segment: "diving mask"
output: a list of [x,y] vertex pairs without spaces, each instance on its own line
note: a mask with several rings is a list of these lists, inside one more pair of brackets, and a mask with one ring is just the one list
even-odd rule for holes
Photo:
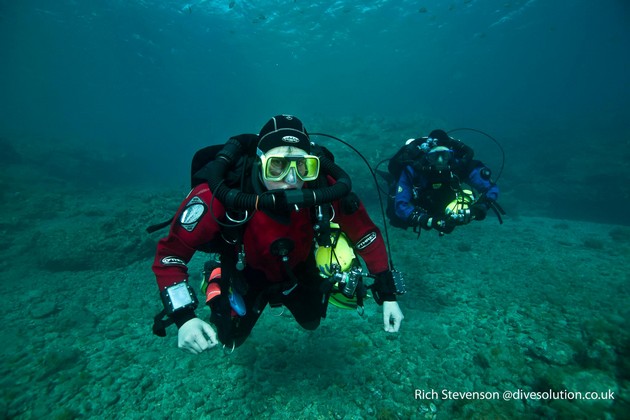
[[441,164],[445,164],[449,162],[453,157],[453,151],[443,146],[439,146],[432,149],[426,154],[426,158],[427,162],[431,165]]
[[264,180],[269,181],[282,181],[289,173],[292,168],[293,168],[297,177],[303,181],[313,181],[318,177],[320,164],[318,156],[309,155],[291,155],[277,154],[265,155],[260,155],[262,166],[262,172]]

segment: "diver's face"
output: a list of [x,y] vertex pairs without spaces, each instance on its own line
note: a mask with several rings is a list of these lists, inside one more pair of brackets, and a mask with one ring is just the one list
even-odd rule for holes
[[449,159],[441,155],[440,154],[435,161],[434,165],[433,165],[436,170],[444,170],[448,169],[449,163]]
[[426,156],[427,161],[434,170],[440,171],[447,170],[451,161],[453,155],[451,150],[444,147],[437,147],[428,152]]
[[[281,180],[269,181],[262,175],[263,183],[268,190],[279,189],[300,189],[304,186],[304,181],[300,179],[297,175],[295,167],[291,167],[285,176]],[[298,156],[304,156],[308,155],[306,151],[298,148],[287,146],[282,146],[273,148],[266,152],[266,155],[289,155],[293,157]],[[270,168],[271,171],[282,171],[281,167],[275,168]]]

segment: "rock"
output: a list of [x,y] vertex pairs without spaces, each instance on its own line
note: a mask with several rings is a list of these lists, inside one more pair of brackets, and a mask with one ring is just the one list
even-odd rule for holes
[[559,341],[552,340],[550,341],[546,341],[530,340],[527,345],[530,355],[551,364],[564,366],[572,362],[575,356],[573,348],[566,343]]
[[33,305],[30,309],[30,314],[32,318],[37,319],[41,319],[49,317],[59,312],[60,310],[57,305],[55,301],[42,301]]

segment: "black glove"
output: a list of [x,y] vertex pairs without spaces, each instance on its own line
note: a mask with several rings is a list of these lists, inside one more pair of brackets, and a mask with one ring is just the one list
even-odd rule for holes
[[439,216],[432,218],[431,226],[430,227],[442,233],[446,233],[447,234],[452,232],[455,228],[457,224],[456,220],[449,216]]
[[394,279],[391,271],[388,270],[381,273],[375,275],[375,280],[372,286],[372,291],[374,299],[377,304],[381,305],[385,301],[396,301],[396,287]]
[[473,204],[470,209],[472,215],[474,219],[480,221],[485,219],[488,209],[488,205],[485,203],[478,202],[474,204]]
[[431,229],[427,226],[427,222],[429,218],[426,212],[419,208],[415,208],[408,218],[408,222],[409,226],[414,227],[419,226],[425,229]]

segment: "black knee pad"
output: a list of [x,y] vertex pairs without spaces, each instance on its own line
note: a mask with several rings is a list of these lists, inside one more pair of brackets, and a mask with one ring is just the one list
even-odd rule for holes
[[314,330],[318,328],[320,324],[320,319],[318,318],[319,319],[308,321],[304,321],[299,323],[301,327],[307,330]]

